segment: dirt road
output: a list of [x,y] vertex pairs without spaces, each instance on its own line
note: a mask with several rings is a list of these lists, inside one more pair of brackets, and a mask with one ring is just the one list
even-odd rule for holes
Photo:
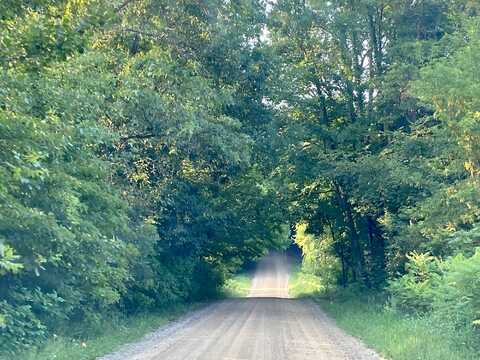
[[377,355],[355,339],[343,333],[312,301],[288,299],[288,287],[289,265],[285,255],[272,254],[261,261],[257,268],[248,298],[227,300],[215,303],[159,330],[139,343],[129,345],[117,353],[102,358],[102,360],[325,360],[356,359],[354,360],[380,359]]

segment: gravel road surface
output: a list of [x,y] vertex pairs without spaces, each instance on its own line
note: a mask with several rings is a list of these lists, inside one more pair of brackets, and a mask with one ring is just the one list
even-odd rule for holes
[[192,313],[154,332],[138,343],[127,345],[118,352],[101,358],[101,360],[325,360],[343,360],[351,359],[360,360],[381,359],[378,355],[364,346],[361,342],[340,330],[322,311],[316,304],[309,300],[288,298],[288,280],[290,269],[289,260],[283,254],[270,254],[259,263],[252,282],[252,287],[247,298],[219,301]]

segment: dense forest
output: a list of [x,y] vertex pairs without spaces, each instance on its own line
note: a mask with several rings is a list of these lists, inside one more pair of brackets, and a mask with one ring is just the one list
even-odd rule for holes
[[480,321],[480,4],[475,0],[281,0],[270,2],[251,0],[5,0],[0,3],[0,348],[5,354],[41,344],[66,323],[96,323],[113,314],[146,311],[214,297],[225,280],[251,260],[284,243],[287,231],[302,249],[304,270],[321,277],[329,287],[358,287],[359,291],[387,293],[390,305],[407,314],[436,314],[452,327],[471,333],[478,343]]

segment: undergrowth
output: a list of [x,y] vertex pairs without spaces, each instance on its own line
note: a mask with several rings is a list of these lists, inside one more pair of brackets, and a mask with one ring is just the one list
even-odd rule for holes
[[247,296],[250,290],[251,286],[251,277],[247,274],[238,274],[232,278],[227,280],[224,285],[222,291],[225,296],[230,297],[243,297]]
[[388,300],[385,295],[377,294],[369,294],[353,289],[339,289],[326,292],[320,278],[304,273],[298,268],[292,275],[290,283],[290,295],[297,297],[309,297],[318,302],[327,314],[334,318],[338,326],[350,334],[359,338],[369,347],[375,350],[387,359],[398,360],[470,360],[479,359],[479,354],[474,345],[474,335],[467,330],[461,330],[450,327],[440,319],[433,316],[407,315],[388,306]]
[[[72,325],[77,328],[72,328],[70,333],[65,332],[60,335],[53,335],[42,347],[15,355],[6,355],[0,356],[0,360],[92,360],[98,357],[112,352],[121,347],[121,345],[139,340],[146,334],[171,321],[188,311],[201,305],[195,304],[196,305],[178,305],[170,309],[154,313],[139,314],[126,317],[118,317],[104,320],[102,324],[100,334],[98,328],[92,329],[80,324]],[[83,334],[78,336],[71,336],[71,333]]]

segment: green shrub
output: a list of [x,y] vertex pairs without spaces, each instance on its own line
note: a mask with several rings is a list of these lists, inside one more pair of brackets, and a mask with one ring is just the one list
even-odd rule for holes
[[10,353],[14,353],[19,349],[31,346],[45,339],[46,337],[46,328],[42,323],[35,315],[32,311],[31,306],[27,305],[19,306],[14,306],[4,301],[0,301],[0,348],[3,352]]
[[303,258],[302,269],[304,273],[304,278],[308,274],[314,275],[311,280],[316,277],[321,277],[322,288],[323,287],[327,289],[336,285],[340,276],[340,263],[338,258],[335,254],[333,248],[333,239],[328,234],[324,234],[320,237],[317,237],[307,232],[307,223],[299,223],[296,227],[296,234],[295,241],[301,249],[303,254]]
[[471,327],[480,325],[480,249],[477,249],[473,256],[467,257],[461,254],[448,259],[445,263],[444,275],[439,287],[435,290],[435,301],[433,302],[434,312],[444,319],[458,327]]
[[478,335],[478,327],[480,323],[480,249],[477,248],[473,255],[469,257],[462,254],[450,257],[443,261],[428,254],[413,253],[408,257],[409,261],[406,268],[406,274],[399,278],[390,282],[389,289],[391,296],[391,304],[398,309],[416,313],[424,313],[434,319],[438,325],[465,334],[469,333]]
[[428,254],[422,254],[414,252],[407,256],[409,261],[406,265],[406,274],[399,278],[390,282],[389,287],[392,305],[397,308],[410,312],[424,312],[432,310],[433,299],[435,298],[435,289],[438,287],[442,272],[441,267],[441,263],[439,259]]

